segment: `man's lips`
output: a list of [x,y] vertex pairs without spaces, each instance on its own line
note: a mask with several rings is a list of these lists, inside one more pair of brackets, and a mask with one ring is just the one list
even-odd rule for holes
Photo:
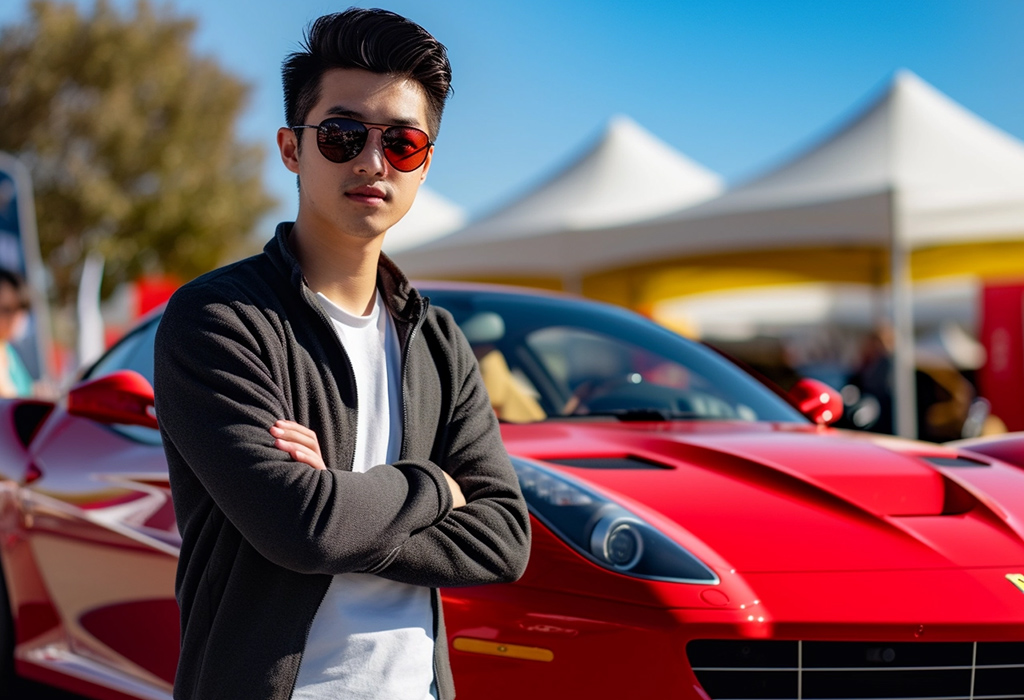
[[386,191],[381,188],[370,186],[361,186],[345,192],[345,196],[350,199],[359,202],[373,205],[383,203],[387,196]]

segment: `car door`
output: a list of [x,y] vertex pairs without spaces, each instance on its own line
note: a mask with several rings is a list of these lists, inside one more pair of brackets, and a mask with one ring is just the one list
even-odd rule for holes
[[[169,697],[178,653],[178,612],[173,586],[180,541],[173,512],[163,451],[157,429],[148,426],[112,424],[68,413],[67,402],[61,402],[30,444],[32,483],[21,490],[22,527],[35,568],[46,589],[54,625],[31,640],[22,640],[16,653],[19,659],[138,697]],[[107,353],[84,377],[89,381],[125,369],[135,370],[152,383],[153,345],[156,319],[138,328]]]

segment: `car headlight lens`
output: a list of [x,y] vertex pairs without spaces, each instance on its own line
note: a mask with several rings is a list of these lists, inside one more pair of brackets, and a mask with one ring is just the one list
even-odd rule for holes
[[534,461],[519,457],[511,457],[524,497],[532,514],[568,544],[587,558],[608,569],[640,578],[687,583],[718,584],[720,580],[711,569],[680,545],[641,518],[569,476]]

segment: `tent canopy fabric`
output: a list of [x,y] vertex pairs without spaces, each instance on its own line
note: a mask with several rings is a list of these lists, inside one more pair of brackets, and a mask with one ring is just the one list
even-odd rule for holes
[[[830,137],[787,163],[745,185],[734,189],[703,210],[691,210],[685,218],[706,217],[708,213],[799,206],[842,199],[858,198],[897,189],[907,194],[903,204],[915,212],[1024,199],[1024,144],[971,113],[909,71],[899,71],[882,94]],[[929,229],[922,227],[911,234],[915,243],[929,243]]]
[[740,250],[763,250],[798,247],[889,246],[895,224],[910,250],[939,246],[1024,239],[1024,144],[977,117],[908,71],[900,71],[882,94],[832,135],[785,164],[710,201],[625,230],[605,230],[591,244],[607,248],[620,266],[647,261]]
[[458,231],[396,256],[397,262],[414,275],[444,275],[457,277],[484,272],[496,274],[535,274],[543,270],[558,275],[578,269],[576,240],[566,246],[561,239],[568,234],[586,234],[603,227],[626,225],[679,209],[717,195],[722,189],[721,178],[671,148],[625,116],[612,119],[600,139],[573,162],[512,203]]
[[421,187],[413,204],[405,216],[387,232],[383,245],[384,252],[391,255],[448,234],[462,227],[467,220],[463,209],[426,187]]
[[[784,271],[783,282],[834,280],[880,284],[889,281],[888,252],[896,234],[909,254],[914,279],[973,273],[987,278],[1018,274],[1024,267],[1024,144],[969,112],[908,71],[898,72],[885,90],[837,130],[791,160],[713,200],[641,224],[597,232],[589,243],[617,262],[615,266],[590,266],[581,286],[586,295],[643,309],[663,299],[737,284],[767,282],[771,271]],[[693,275],[696,267],[731,271],[726,275]]]
[[[677,203],[670,212],[667,193],[658,203],[640,202],[637,181],[673,181],[668,175],[638,179],[634,175],[673,163],[670,149],[624,118],[612,122],[603,138],[584,156],[526,196],[494,214],[422,247],[400,261],[415,275],[478,279],[584,279],[582,289],[590,295],[588,278],[601,277],[603,287],[616,269],[647,276],[650,265],[663,266],[685,258],[747,251],[849,247],[883,250],[890,245],[895,225],[911,252],[984,242],[1004,245],[980,263],[995,270],[1005,269],[1005,245],[1024,241],[1024,144],[981,119],[908,71],[899,71],[881,93],[835,131],[788,162],[715,198],[708,198],[720,180],[679,156]],[[813,261],[808,257],[809,279],[828,279]],[[629,300],[600,296],[621,303]]]

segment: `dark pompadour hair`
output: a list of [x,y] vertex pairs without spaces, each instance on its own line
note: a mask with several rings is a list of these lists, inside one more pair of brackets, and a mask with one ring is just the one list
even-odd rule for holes
[[290,54],[283,63],[282,74],[287,126],[293,127],[304,123],[309,113],[320,97],[321,76],[328,70],[334,68],[358,68],[381,74],[405,76],[418,82],[424,89],[427,99],[428,129],[433,140],[437,135],[445,102],[451,91],[451,70],[445,47],[419,25],[395,13],[379,9],[350,8],[346,11],[320,17],[307,28],[301,50]]

